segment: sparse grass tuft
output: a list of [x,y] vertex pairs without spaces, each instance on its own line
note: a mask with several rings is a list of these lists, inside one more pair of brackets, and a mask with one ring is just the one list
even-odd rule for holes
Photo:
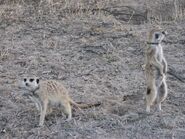
[[[168,138],[185,138],[184,134],[185,124],[184,93],[185,85],[169,75],[167,79],[169,88],[169,97],[162,104],[163,112],[159,114],[155,110],[148,114],[145,113],[144,94],[146,90],[145,77],[140,65],[144,62],[144,50],[147,29],[152,27],[158,24],[169,30],[169,35],[165,43],[164,51],[169,63],[180,75],[184,75],[184,67],[185,63],[184,58],[185,48],[184,50],[185,27],[183,22],[174,24],[172,21],[177,21],[184,18],[184,0],[155,0],[147,0],[146,4],[144,0],[36,0],[1,0],[0,11],[0,39],[1,43],[0,50],[0,138],[73,138],[80,139],[86,138],[91,139],[95,138],[100,139],[117,139],[124,138],[128,139]],[[46,122],[43,128],[36,127],[39,120],[39,114],[34,105],[28,98],[23,97],[21,92],[14,81],[18,78],[24,77],[24,75],[35,75],[43,79],[49,79],[60,80],[68,88],[70,96],[76,101],[87,103],[102,102],[99,107],[80,110],[73,108],[73,118],[70,122],[66,122],[65,114],[62,114],[57,110],[46,118]],[[167,21],[172,24],[161,24]]]
[[7,49],[4,49],[0,50],[0,61],[3,61],[8,58],[9,54],[9,50]]

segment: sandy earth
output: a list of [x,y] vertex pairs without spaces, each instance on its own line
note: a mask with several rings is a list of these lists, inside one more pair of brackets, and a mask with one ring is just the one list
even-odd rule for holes
[[[29,139],[36,138],[54,138],[101,139],[105,138],[116,139],[122,138],[127,139],[163,139],[185,139],[185,98],[184,94],[185,84],[169,74],[167,79],[169,94],[166,101],[162,105],[163,113],[156,112],[153,106],[151,114],[146,114],[143,95],[146,89],[145,83],[144,72],[141,67],[144,62],[144,51],[145,47],[143,42],[146,37],[146,33],[150,26],[149,24],[139,25],[123,25],[122,28],[117,27],[110,21],[104,22],[100,20],[77,20],[69,21],[61,18],[54,20],[44,19],[37,21],[37,19],[28,21],[27,20],[17,21],[12,20],[8,21],[2,21],[0,24],[0,104],[0,138],[18,138],[16,139],[25,138]],[[22,96],[23,91],[16,88],[16,81],[26,75],[35,75],[43,79],[53,79],[61,81],[68,88],[70,95],[75,101],[80,102],[88,103],[100,101],[102,105],[98,107],[83,110],[73,109],[73,120],[69,122],[65,122],[65,116],[57,110],[52,114],[47,116],[44,127],[37,127],[39,119],[39,114],[34,105],[29,99]],[[184,73],[185,55],[185,22],[180,21],[176,23],[166,23],[161,26],[167,30],[169,34],[163,44],[165,56],[168,62],[169,68],[174,72],[182,77],[185,77]]]

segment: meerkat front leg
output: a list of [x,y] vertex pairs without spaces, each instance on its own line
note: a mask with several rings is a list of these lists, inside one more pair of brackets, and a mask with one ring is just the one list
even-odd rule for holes
[[40,118],[39,122],[39,126],[43,126],[44,122],[47,109],[48,103],[49,102],[45,100],[43,103],[43,106],[41,110]]
[[38,111],[41,111],[41,106],[42,108],[41,103],[37,98],[33,96],[29,96],[29,97],[31,100],[32,101],[33,101]]
[[168,68],[166,59],[164,58],[162,59],[163,69],[163,73],[166,74],[167,72],[167,68]]
[[156,59],[158,58],[154,58],[154,60],[152,62],[153,65],[159,69],[160,73],[160,74],[162,77],[163,79],[164,75],[163,70],[163,65]]

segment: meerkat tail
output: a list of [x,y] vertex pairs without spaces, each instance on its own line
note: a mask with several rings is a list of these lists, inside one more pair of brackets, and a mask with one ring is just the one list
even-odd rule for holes
[[81,104],[75,102],[71,99],[69,100],[71,104],[77,107],[82,108],[87,108],[96,107],[101,105],[101,102],[99,102],[92,104],[83,104],[79,103]]

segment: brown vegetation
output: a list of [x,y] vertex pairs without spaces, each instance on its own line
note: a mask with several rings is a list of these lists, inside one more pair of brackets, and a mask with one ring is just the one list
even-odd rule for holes
[[[63,0],[0,0],[0,109],[0,138],[76,138],[80,139],[95,138],[118,138],[131,138],[145,139],[152,138],[174,138],[176,139],[185,138],[185,119],[184,82],[185,34],[184,32],[185,28],[184,18],[185,14],[185,5],[184,0],[145,0],[106,0],[102,1],[98,0]],[[19,78],[28,74],[33,74],[38,76],[43,79],[50,79],[61,80],[68,89],[73,99],[80,102],[93,102],[98,101],[102,102],[102,106],[82,111],[74,109],[72,122],[65,122],[65,116],[57,111],[50,115],[46,119],[46,125],[42,128],[36,127],[38,121],[39,115],[31,101],[21,95],[23,91],[16,89],[16,82]],[[145,78],[141,66],[144,62],[144,55],[146,32],[154,25],[158,25],[167,30],[169,34],[164,42],[164,53],[169,65],[169,69],[167,81],[169,88],[169,95],[167,99],[163,104],[163,113],[158,113],[152,110],[152,114],[146,116],[143,95],[146,91]]]

